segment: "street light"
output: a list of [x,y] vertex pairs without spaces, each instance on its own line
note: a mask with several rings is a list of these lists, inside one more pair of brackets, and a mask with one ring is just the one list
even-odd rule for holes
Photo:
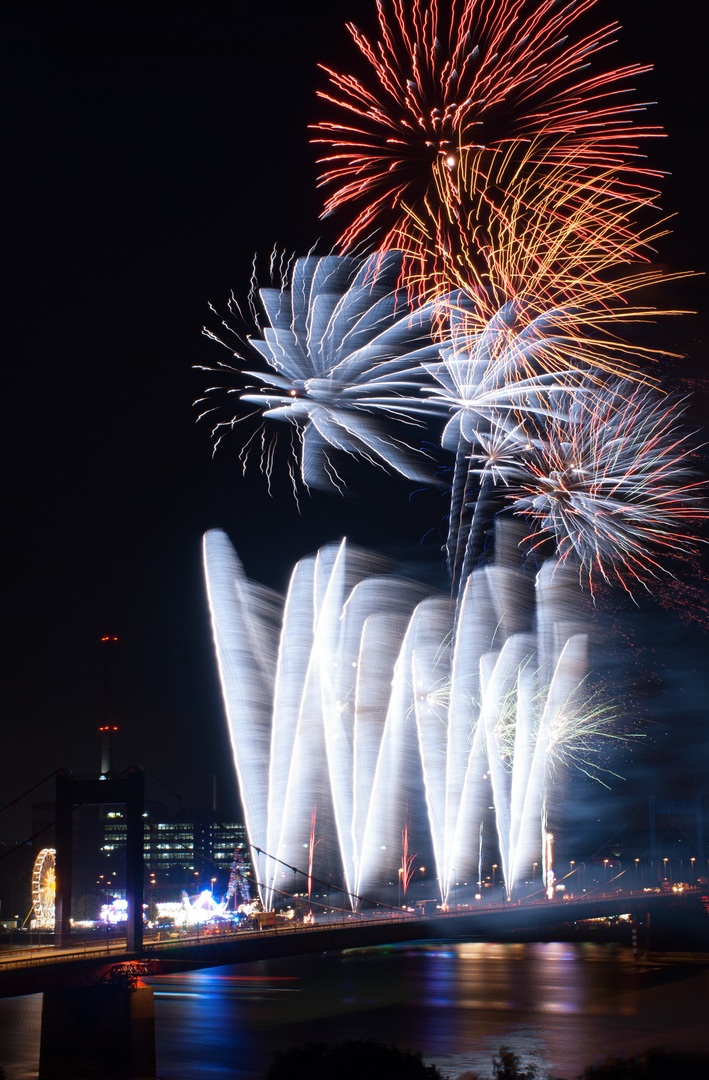
[[493,893],[492,897],[494,903],[495,893],[495,873],[498,867],[498,864],[493,864],[492,868],[493,872],[493,883],[492,881],[493,889]]
[[533,864],[533,883],[534,885],[536,874],[536,869],[539,863],[535,862]]
[[607,880],[608,865],[609,861],[606,857],[606,859],[604,859],[605,875],[604,880],[604,889],[607,884]]
[[664,870],[664,879],[666,882],[667,878],[667,867],[668,857],[664,857],[666,858],[663,858]]
[[109,881],[105,879],[103,874],[100,874],[97,884],[104,893],[105,895],[105,913],[106,935],[106,941],[107,953],[110,948],[110,929],[109,908],[110,904],[109,893]]
[[694,864],[696,860],[693,856],[690,860],[690,885],[694,885]]
[[155,873],[151,871],[149,881],[149,906],[148,910],[149,916],[149,920],[151,923],[155,921],[154,890],[156,885]]

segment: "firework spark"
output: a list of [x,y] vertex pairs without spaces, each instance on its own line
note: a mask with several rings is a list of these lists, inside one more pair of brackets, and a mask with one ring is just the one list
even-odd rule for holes
[[395,233],[394,246],[405,253],[404,273],[409,291],[422,301],[460,288],[487,312],[522,294],[528,305],[534,299],[540,308],[573,302],[590,290],[596,299],[609,299],[660,279],[660,272],[650,267],[640,274],[635,267],[652,256],[654,243],[668,231],[665,223],[638,226],[652,202],[648,197],[619,195],[615,188],[615,172],[595,175],[581,171],[573,155],[556,161],[548,150],[536,140],[511,143],[503,153],[460,152],[453,168],[437,162],[433,171],[435,192],[414,208],[405,205],[401,223]]
[[500,699],[494,734],[496,752],[508,773],[512,775],[515,765],[515,753],[519,751],[518,727],[521,707],[529,714],[531,721],[530,733],[536,743],[540,744],[545,760],[545,774],[549,780],[565,771],[579,771],[590,779],[607,787],[607,778],[620,776],[610,766],[609,747],[616,743],[631,745],[635,739],[644,738],[642,731],[634,730],[629,718],[607,688],[592,685],[587,675],[579,674],[577,682],[565,698],[553,695],[549,686],[539,685],[531,661],[524,661],[517,667],[516,681],[507,687],[507,696]]
[[373,79],[371,86],[354,75],[342,75],[323,65],[331,86],[319,95],[329,106],[332,118],[314,125],[314,142],[328,147],[319,184],[334,189],[325,203],[325,215],[350,204],[357,215],[340,239],[345,250],[376,229],[389,247],[404,205],[415,206],[434,191],[433,166],[455,167],[458,154],[479,148],[495,152],[513,140],[545,139],[552,160],[571,155],[579,169],[600,171],[613,168],[618,193],[637,192],[653,173],[638,159],[637,140],[659,133],[655,127],[631,127],[631,118],[642,106],[626,101],[628,82],[649,69],[643,65],[629,65],[595,73],[589,71],[589,61],[613,42],[619,25],[613,22],[587,34],[578,25],[597,0],[559,4],[554,0],[503,0],[493,7],[478,0],[455,0],[450,4],[412,0],[393,0],[389,6],[378,0],[379,38],[373,42],[351,23],[347,27]]

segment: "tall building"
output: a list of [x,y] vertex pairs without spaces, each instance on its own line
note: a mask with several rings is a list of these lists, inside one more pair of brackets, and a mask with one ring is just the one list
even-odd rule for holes
[[[212,880],[216,891],[224,891],[227,886],[235,850],[239,849],[248,863],[250,862],[245,828],[242,823],[227,823],[219,821],[213,813],[198,811],[183,815],[180,821],[166,821],[148,807],[145,814],[144,857],[146,872],[153,879],[149,885],[159,890],[177,889],[195,893],[200,888],[210,888]],[[104,877],[108,879],[115,874],[117,882],[121,882],[126,850],[126,824],[124,807],[108,807],[103,820],[101,853]]]

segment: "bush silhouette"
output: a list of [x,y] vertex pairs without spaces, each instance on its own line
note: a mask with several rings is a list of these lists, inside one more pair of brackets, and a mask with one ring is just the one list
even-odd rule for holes
[[[374,1040],[350,1040],[339,1044],[308,1043],[275,1054],[273,1063],[265,1075],[264,1080],[403,1080],[447,1080],[435,1066],[425,1066],[420,1052],[403,1049]],[[709,1080],[709,1054],[677,1052],[654,1048],[634,1056],[611,1059],[588,1067],[577,1080]],[[493,1080],[560,1080],[544,1073],[534,1064],[522,1066],[520,1056],[502,1045],[492,1060]],[[467,1070],[456,1080],[484,1080],[479,1074]]]
[[709,1075],[709,1054],[673,1052],[662,1049],[652,1048],[638,1055],[622,1058],[609,1059],[601,1064],[592,1065],[584,1071],[579,1080],[706,1080]]
[[277,1052],[273,1063],[265,1075],[264,1080],[342,1080],[376,1080],[445,1080],[436,1066],[425,1066],[420,1053],[389,1046],[374,1040],[350,1040],[333,1046],[317,1043],[308,1043],[301,1047],[294,1047],[284,1052]]

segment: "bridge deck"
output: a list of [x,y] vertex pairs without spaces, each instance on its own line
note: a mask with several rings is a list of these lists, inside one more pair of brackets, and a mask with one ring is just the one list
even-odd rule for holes
[[[583,921],[626,914],[639,921],[651,913],[703,917],[709,928],[701,890],[693,889],[680,893],[618,893],[550,901],[536,900],[485,906],[431,916],[400,912],[389,916],[351,915],[339,921],[323,921],[313,925],[289,924],[261,930],[211,933],[202,931],[164,939],[147,937],[140,952],[127,951],[124,939],[0,952],[0,996],[13,996],[82,985],[103,980],[120,962],[149,963],[152,974],[158,974],[284,956],[430,939],[533,940],[548,936],[550,929]],[[707,947],[697,940],[697,948]]]

